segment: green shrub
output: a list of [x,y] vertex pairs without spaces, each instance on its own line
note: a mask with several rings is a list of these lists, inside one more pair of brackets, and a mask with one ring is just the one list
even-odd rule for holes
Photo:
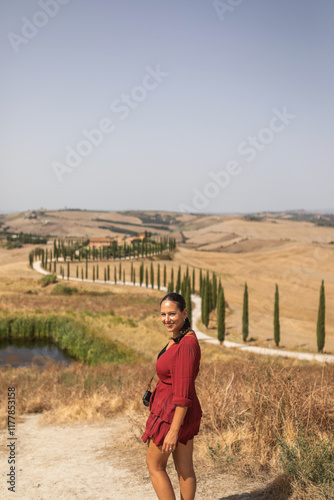
[[290,475],[295,482],[299,484],[302,488],[306,488],[310,484],[321,488],[325,498],[334,498],[334,439],[332,435],[329,439],[322,438],[316,439],[314,434],[306,433],[300,428],[298,434],[296,441],[291,445],[281,439],[277,439],[281,449],[281,459],[284,471]]
[[6,249],[9,249],[22,248],[22,246],[23,246],[21,242],[17,241],[13,241],[8,243],[7,242]]
[[114,325],[123,324],[130,327],[137,327],[138,325],[133,319],[129,318],[123,318],[122,316],[118,315],[112,315],[112,317],[110,320],[110,322]]
[[49,285],[50,284],[57,282],[57,278],[56,274],[48,274],[44,276],[38,281],[40,283],[42,287],[45,287]]
[[75,287],[70,287],[70,286],[59,283],[53,289],[51,293],[51,294],[58,295],[72,295],[78,293],[78,289]]

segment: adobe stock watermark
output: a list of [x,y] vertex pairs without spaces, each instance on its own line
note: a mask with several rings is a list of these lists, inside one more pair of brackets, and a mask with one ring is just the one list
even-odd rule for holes
[[[64,175],[70,173],[80,165],[84,159],[91,155],[95,148],[100,146],[103,142],[105,135],[109,135],[115,131],[116,127],[115,123],[109,118],[102,118],[99,122],[96,128],[90,130],[84,129],[81,131],[84,138],[73,147],[68,144],[65,148],[65,159],[63,163],[54,160],[51,165],[59,182],[63,182]],[[123,94],[112,102],[110,106],[111,111],[122,121],[126,120],[130,115],[131,111],[136,108],[146,99],[150,92],[154,91],[169,75],[169,73],[161,70],[158,63],[153,70],[149,65],[145,68],[147,72],[144,76],[140,85],[134,86],[129,94]]]
[[[209,205],[210,201],[218,197],[222,190],[226,189],[230,183],[232,178],[237,176],[244,170],[239,160],[234,159],[227,162],[225,168],[217,172],[210,171],[209,174],[211,181],[206,183],[202,191],[195,187],[191,190],[193,191],[192,205],[188,205],[183,203],[179,204],[178,208],[180,212],[193,213],[199,213]],[[260,129],[257,134],[248,136],[247,139],[240,142],[237,147],[238,154],[245,158],[246,162],[250,163],[253,162],[259,153],[265,150],[268,145],[273,142],[276,134],[282,133],[296,116],[288,112],[285,105],[282,111],[276,108],[272,109],[273,115],[269,121],[268,126]]]
[[237,7],[242,4],[245,0],[214,0],[213,2],[213,6],[215,10],[221,21],[225,21],[225,15],[228,13],[232,13],[235,9]]
[[[312,275],[318,274],[323,275],[324,271],[326,268],[326,261],[328,260],[328,256],[326,253],[326,247],[333,244],[333,236],[326,235],[323,240],[311,242],[317,246],[315,246],[311,255],[303,255],[302,260],[303,266],[293,266],[293,271],[289,270],[284,271],[281,277],[282,282],[290,280],[289,289],[291,293],[297,292],[305,281],[309,279]],[[321,229],[331,229],[325,226]]]
[[50,18],[54,18],[58,13],[60,9],[60,6],[68,4],[71,0],[39,0],[38,4],[42,10],[39,10],[34,13],[31,20],[26,17],[21,17],[22,25],[20,34],[10,32],[6,35],[15,53],[17,54],[21,45],[25,45],[38,34],[39,30],[45,27],[49,22]]

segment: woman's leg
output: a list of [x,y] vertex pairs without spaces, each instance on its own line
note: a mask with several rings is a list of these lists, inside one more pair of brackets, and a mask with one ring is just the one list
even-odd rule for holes
[[166,472],[166,467],[168,459],[170,453],[162,453],[160,449],[155,445],[151,438],[149,440],[147,454],[147,464],[151,478],[152,483],[159,500],[175,500],[175,495],[169,478]]
[[196,488],[196,478],[193,466],[193,439],[188,441],[186,445],[179,443],[177,447],[173,453],[173,457],[175,465],[176,470],[178,474],[180,485],[181,496],[181,500],[194,500],[195,496]]

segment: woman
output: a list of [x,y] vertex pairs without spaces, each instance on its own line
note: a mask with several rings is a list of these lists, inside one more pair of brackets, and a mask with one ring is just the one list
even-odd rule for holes
[[167,330],[172,336],[168,343],[158,356],[156,368],[159,379],[150,399],[150,414],[147,421],[145,432],[142,438],[145,443],[148,439],[147,463],[153,486],[159,500],[175,500],[175,495],[169,478],[166,472],[166,466],[171,452],[179,479],[182,500],[194,500],[196,488],[196,479],[193,467],[193,437],[198,434],[202,412],[195,390],[195,380],[198,374],[201,355],[200,347],[196,336],[190,325],[187,315],[186,303],[182,295],[172,292],[166,295],[160,302],[161,312],[161,319]]

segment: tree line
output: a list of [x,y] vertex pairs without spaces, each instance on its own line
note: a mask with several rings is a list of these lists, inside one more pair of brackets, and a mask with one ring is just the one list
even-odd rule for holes
[[[321,281],[318,310],[317,323],[316,327],[317,347],[319,353],[323,353],[325,342],[326,331],[325,324],[325,295],[324,280]],[[279,347],[280,341],[280,322],[279,299],[279,289],[277,284],[275,284],[274,305],[273,330],[274,334],[274,340],[277,347]],[[247,341],[249,333],[249,311],[248,288],[246,282],[244,288],[242,323],[242,333],[243,341]]]
[[[191,294],[199,293],[201,300],[201,321],[208,328],[211,313],[216,310],[217,324],[217,337],[221,343],[225,340],[226,330],[226,323],[225,319],[227,304],[221,278],[214,272],[199,270],[199,282],[197,287],[195,268],[190,271],[189,266],[183,272],[180,264],[177,269],[171,268],[167,277],[167,264],[158,263],[155,270],[153,262],[146,266],[142,260],[137,271],[132,260],[130,266],[130,282],[134,285],[144,286],[160,290],[163,286],[168,292],[174,291],[183,295],[186,300],[189,319],[191,320],[192,312]],[[124,264],[121,260],[111,268],[110,264],[104,265],[103,276],[101,276],[98,262],[93,263],[86,258],[83,266],[76,265],[76,279],[89,279],[89,263],[92,268],[91,275],[92,282],[102,279],[106,282],[111,282],[111,278],[115,284],[119,282],[126,283],[126,270]],[[316,331],[318,352],[322,353],[325,345],[325,296],[324,281],[322,281],[320,291],[317,325]],[[275,283],[273,325],[274,341],[278,348],[281,339],[280,324],[279,293],[279,287]],[[242,338],[245,343],[249,336],[249,295],[247,283],[245,283],[243,296],[242,319]],[[57,260],[51,260],[52,256],[46,252],[42,261],[42,267],[51,272],[57,273]],[[63,279],[71,277],[71,265],[73,261],[67,260],[60,265],[60,274]],[[35,249],[37,256],[39,249]]]
[[76,239],[70,240],[54,239],[53,244],[53,249],[36,248],[29,253],[29,263],[32,268],[34,260],[42,260],[42,268],[46,268],[48,264],[55,260],[57,262],[61,258],[65,261],[77,262],[86,261],[102,261],[114,259],[135,258],[143,258],[161,254],[170,251],[176,250],[176,242],[175,238],[167,236],[161,237],[157,240],[153,239],[147,234],[142,240],[138,239],[133,240],[130,244],[125,243],[121,246],[115,241],[110,241],[110,245],[99,248],[89,247],[89,240],[80,241]]

